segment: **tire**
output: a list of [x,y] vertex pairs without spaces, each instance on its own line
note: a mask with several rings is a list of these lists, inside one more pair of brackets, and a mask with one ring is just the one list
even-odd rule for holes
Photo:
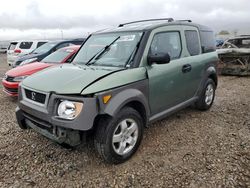
[[143,136],[143,120],[139,113],[134,109],[130,107],[124,107],[114,118],[103,118],[99,120],[95,133],[94,138],[94,144],[96,149],[102,158],[109,163],[117,164],[122,163],[129,159],[137,150],[139,146]]
[[206,110],[210,109],[210,108],[212,105],[214,100],[215,94],[215,88],[216,90],[215,82],[211,79],[210,78],[206,80],[205,86],[201,94],[201,95],[195,105],[195,107],[199,110],[205,111]]

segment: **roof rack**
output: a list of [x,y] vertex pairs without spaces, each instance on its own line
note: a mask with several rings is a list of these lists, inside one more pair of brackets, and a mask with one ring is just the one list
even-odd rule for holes
[[177,20],[175,21],[186,22],[192,22],[192,20]]
[[157,19],[152,19],[142,20],[125,23],[121,24],[120,23],[118,27],[123,27],[125,25],[136,23],[143,22],[154,21],[158,21],[165,20],[169,22],[173,22],[175,20],[172,18],[161,18]]

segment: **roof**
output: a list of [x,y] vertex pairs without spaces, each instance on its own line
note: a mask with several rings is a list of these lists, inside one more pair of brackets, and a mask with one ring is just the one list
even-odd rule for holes
[[213,31],[211,29],[205,26],[198,24],[194,23],[190,20],[174,20],[171,18],[160,18],[162,19],[158,19],[144,20],[138,21],[122,24],[121,23],[118,27],[101,30],[98,31],[93,34],[105,33],[116,32],[136,31],[143,31],[152,30],[159,27],[173,25],[188,25],[197,27],[201,30],[209,31]]

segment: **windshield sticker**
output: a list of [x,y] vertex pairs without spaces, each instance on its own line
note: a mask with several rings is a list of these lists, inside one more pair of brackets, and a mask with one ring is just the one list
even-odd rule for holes
[[121,36],[119,40],[117,41],[133,41],[135,39],[135,35],[127,35],[125,36]]

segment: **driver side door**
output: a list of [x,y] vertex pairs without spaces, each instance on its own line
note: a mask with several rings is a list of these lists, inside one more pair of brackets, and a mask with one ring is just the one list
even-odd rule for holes
[[178,30],[176,25],[175,30],[168,30],[164,31],[156,32],[153,37],[149,49],[149,53],[168,53],[170,57],[170,62],[166,64],[154,64],[147,66],[147,70],[149,79],[149,102],[151,110],[151,115],[154,115],[160,113],[185,101],[186,99],[184,83],[185,85],[185,77],[183,77],[182,67],[187,63],[181,58],[183,49],[182,45],[180,28]]

